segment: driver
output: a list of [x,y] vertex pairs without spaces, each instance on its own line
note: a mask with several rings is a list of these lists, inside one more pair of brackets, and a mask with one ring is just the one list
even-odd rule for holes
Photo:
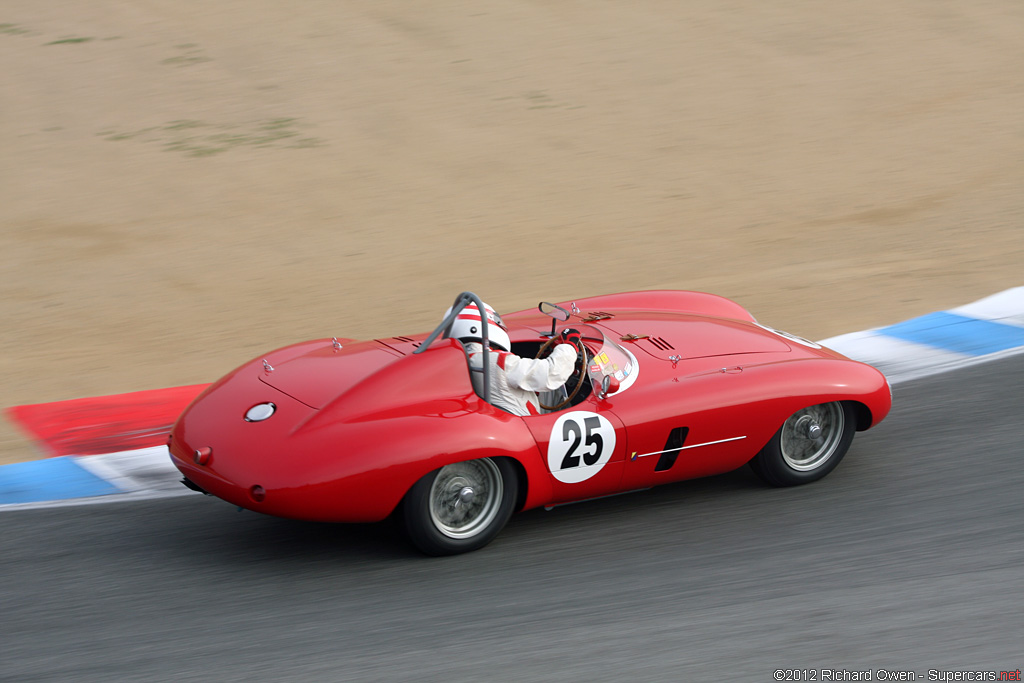
[[[484,303],[488,320],[488,337],[492,351],[489,355],[490,403],[513,414],[523,416],[541,414],[538,392],[554,390],[562,386],[573,373],[578,354],[574,344],[582,338],[578,330],[566,329],[561,332],[556,345],[549,356],[543,359],[524,358],[510,352],[510,340],[505,325],[492,307]],[[449,336],[460,340],[466,347],[471,369],[481,369],[483,362],[483,349],[480,311],[472,302],[462,310],[452,324]],[[472,372],[475,387],[481,381],[478,372]]]

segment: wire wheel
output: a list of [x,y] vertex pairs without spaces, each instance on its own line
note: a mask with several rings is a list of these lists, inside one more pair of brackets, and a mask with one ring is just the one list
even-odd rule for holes
[[781,431],[781,455],[786,464],[795,470],[805,472],[818,468],[836,453],[844,437],[846,425],[844,411],[839,403],[833,402],[809,407],[799,411],[790,417],[784,424]]
[[830,402],[801,409],[785,420],[782,426],[755,457],[750,462],[751,467],[758,476],[773,486],[789,486],[809,483],[822,478],[834,469],[844,457],[853,439],[856,429],[856,417],[852,406],[846,402]]
[[439,532],[452,539],[467,539],[487,530],[498,515],[504,492],[503,478],[496,464],[488,458],[447,465],[438,471],[429,492],[429,513],[432,522]]

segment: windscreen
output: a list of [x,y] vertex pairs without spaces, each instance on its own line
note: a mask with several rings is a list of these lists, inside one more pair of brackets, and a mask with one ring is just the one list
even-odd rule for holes
[[585,344],[592,354],[588,361],[587,371],[592,383],[595,388],[600,387],[605,376],[613,376],[619,383],[619,390],[613,393],[619,393],[625,390],[635,381],[639,371],[637,360],[631,352],[610,339],[598,328],[588,325],[583,325],[578,327],[584,339]]

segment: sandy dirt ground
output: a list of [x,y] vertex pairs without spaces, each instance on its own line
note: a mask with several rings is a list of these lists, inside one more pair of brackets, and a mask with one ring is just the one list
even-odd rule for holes
[[[428,330],[459,291],[469,288],[506,313],[548,301],[633,289],[674,288],[710,291],[734,298],[766,322],[813,339],[883,325],[1024,284],[1024,5],[1017,0],[867,0],[858,3],[705,1],[624,3],[503,0],[408,2],[311,0],[295,5],[268,0],[6,0],[0,10],[0,363],[4,406],[206,382],[267,349],[309,338],[340,336],[364,338]],[[31,444],[7,423],[0,432],[0,463],[39,456]]]

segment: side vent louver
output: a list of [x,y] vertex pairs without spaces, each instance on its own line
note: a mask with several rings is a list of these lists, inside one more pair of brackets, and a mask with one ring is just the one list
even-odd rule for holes
[[688,427],[680,427],[672,430],[666,442],[664,451],[660,456],[654,471],[664,471],[670,469],[674,464],[682,448],[688,433]]

